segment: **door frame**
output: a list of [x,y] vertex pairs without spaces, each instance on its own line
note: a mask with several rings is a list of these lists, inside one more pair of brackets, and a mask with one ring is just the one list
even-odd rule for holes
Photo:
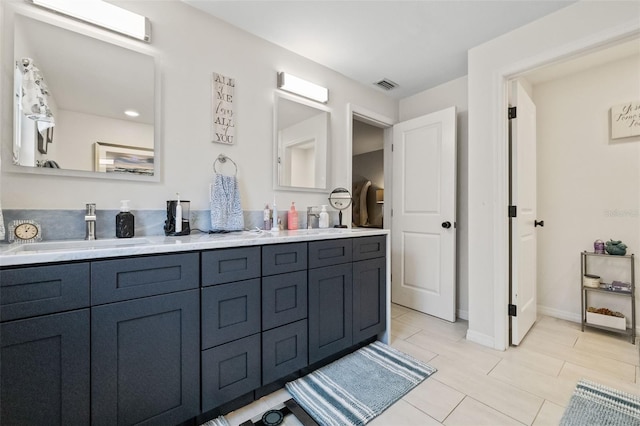
[[510,80],[520,77],[534,69],[569,59],[576,56],[612,46],[638,36],[640,27],[635,24],[617,27],[590,37],[583,38],[573,43],[545,51],[539,55],[517,63],[513,63],[497,71],[495,76],[496,90],[493,114],[495,118],[493,122],[494,134],[498,135],[493,147],[497,158],[501,158],[493,176],[492,186],[496,197],[494,205],[499,206],[493,218],[493,227],[494,255],[493,267],[495,278],[494,308],[494,336],[493,347],[498,350],[508,349],[509,339],[509,317],[508,313],[509,295],[509,220],[506,213],[509,199],[508,181],[509,177],[508,156],[508,121],[507,112],[509,104],[508,85]]

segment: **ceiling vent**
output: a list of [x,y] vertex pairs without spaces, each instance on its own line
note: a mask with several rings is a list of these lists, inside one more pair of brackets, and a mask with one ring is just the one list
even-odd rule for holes
[[381,88],[385,90],[391,90],[399,86],[398,85],[398,84],[386,78],[383,79],[375,83],[374,84]]

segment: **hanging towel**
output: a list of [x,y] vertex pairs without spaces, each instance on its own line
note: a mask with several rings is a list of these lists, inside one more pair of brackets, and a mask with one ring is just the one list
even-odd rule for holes
[[22,81],[22,107],[24,115],[28,118],[37,121],[38,131],[44,136],[47,129],[55,126],[55,121],[51,110],[48,104],[49,91],[41,71],[33,62],[32,58],[22,58],[22,65],[23,72]]
[[238,182],[235,176],[228,176],[216,173],[214,179],[210,187],[211,230],[211,232],[221,232],[240,231],[244,230],[244,222],[243,211],[241,205]]

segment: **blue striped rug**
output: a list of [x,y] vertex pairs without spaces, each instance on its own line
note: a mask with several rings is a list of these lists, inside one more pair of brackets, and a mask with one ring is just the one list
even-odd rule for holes
[[286,385],[286,388],[300,406],[321,425],[363,425],[375,418],[391,405],[436,371],[436,369],[378,341],[363,348]]
[[591,382],[583,379],[579,381],[560,422],[560,426],[581,426],[596,425],[601,426],[605,425],[616,426],[640,426],[640,396],[629,394]]

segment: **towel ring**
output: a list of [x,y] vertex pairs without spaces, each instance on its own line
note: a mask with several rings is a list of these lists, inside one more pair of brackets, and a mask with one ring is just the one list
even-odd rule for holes
[[232,159],[227,156],[223,154],[220,154],[216,159],[213,164],[213,168],[215,173],[219,173],[216,169],[216,163],[220,162],[220,163],[224,164],[228,159],[234,165],[235,169],[234,177],[235,175],[236,177],[238,169],[237,165]]

